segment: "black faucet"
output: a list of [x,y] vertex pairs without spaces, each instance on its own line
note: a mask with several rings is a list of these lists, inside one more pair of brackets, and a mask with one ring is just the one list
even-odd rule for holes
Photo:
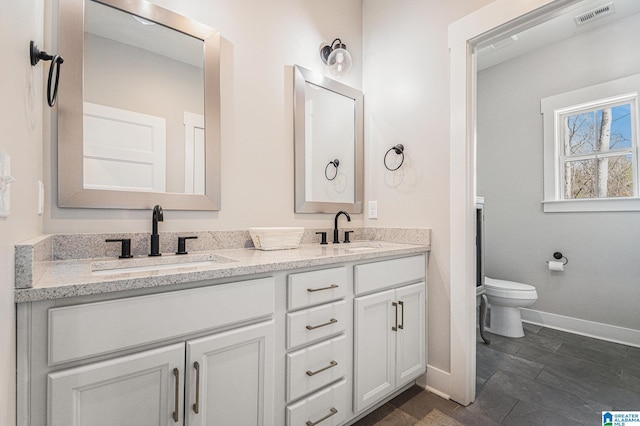
[[151,251],[149,256],[161,256],[159,248],[158,222],[163,222],[163,211],[161,205],[157,205],[153,207],[152,220],[152,224],[151,247]]
[[338,228],[338,220],[340,215],[345,215],[348,221],[350,222],[351,220],[350,216],[347,212],[343,211],[340,211],[336,214],[334,222],[333,241],[334,244],[339,243]]

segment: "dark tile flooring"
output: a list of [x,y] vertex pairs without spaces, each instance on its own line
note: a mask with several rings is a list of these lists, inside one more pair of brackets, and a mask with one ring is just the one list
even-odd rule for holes
[[607,410],[640,411],[640,349],[528,324],[524,324],[525,338],[512,339],[490,334],[491,345],[484,345],[478,338],[477,355],[476,401],[468,407],[464,407],[415,386],[379,408],[355,424],[355,426],[384,425],[512,425],[516,426],[531,425],[559,426],[563,425],[601,425],[601,412]]

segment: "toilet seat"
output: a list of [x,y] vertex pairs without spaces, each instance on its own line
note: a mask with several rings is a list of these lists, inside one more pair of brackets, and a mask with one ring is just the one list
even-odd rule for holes
[[485,286],[488,295],[491,295],[499,297],[515,299],[537,299],[537,293],[534,286],[522,283],[504,280],[494,279],[485,276]]

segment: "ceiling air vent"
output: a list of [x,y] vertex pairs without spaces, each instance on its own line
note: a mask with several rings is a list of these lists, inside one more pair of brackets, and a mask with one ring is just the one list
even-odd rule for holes
[[582,25],[590,22],[596,19],[615,13],[615,10],[613,2],[611,2],[604,5],[598,7],[586,12],[579,15],[575,16],[575,21],[577,25]]

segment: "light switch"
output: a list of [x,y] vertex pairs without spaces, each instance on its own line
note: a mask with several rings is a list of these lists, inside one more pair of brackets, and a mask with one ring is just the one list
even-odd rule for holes
[[378,208],[377,201],[369,201],[368,204],[368,218],[371,219],[377,219],[378,217]]

